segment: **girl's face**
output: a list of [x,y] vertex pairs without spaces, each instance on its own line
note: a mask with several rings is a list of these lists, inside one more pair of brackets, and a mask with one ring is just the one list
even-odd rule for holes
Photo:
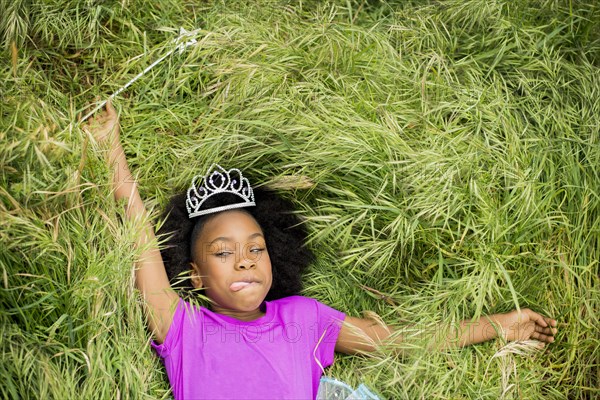
[[213,311],[229,315],[244,320],[253,319],[263,314],[258,310],[271,287],[272,281],[271,263],[262,230],[254,218],[246,212],[238,210],[232,210],[217,214],[205,223],[194,245],[194,255],[192,281],[195,288],[203,287],[207,296],[213,301]]

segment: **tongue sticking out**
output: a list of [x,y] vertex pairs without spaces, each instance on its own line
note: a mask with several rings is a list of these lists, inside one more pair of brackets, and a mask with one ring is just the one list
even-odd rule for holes
[[251,282],[235,282],[230,285],[230,289],[233,291],[238,291],[252,284]]

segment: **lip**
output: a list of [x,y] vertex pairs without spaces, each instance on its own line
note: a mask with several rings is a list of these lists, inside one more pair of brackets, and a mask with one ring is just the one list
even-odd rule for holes
[[229,287],[231,291],[236,292],[238,292],[249,288],[254,287],[260,284],[260,282],[254,279],[242,279],[231,283]]

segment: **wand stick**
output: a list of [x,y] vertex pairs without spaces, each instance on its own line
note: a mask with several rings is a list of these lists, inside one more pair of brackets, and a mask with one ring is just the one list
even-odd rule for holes
[[193,34],[197,33],[197,30],[191,31],[186,31],[182,26],[180,29],[180,36],[175,41],[178,45],[143,70],[127,83],[112,94],[107,99],[103,101],[90,112],[81,119],[78,123],[82,123],[104,106],[109,100],[111,100],[125,90],[145,74],[177,50],[182,54],[186,48],[197,43],[197,39],[192,38],[186,42],[179,43],[184,38]]

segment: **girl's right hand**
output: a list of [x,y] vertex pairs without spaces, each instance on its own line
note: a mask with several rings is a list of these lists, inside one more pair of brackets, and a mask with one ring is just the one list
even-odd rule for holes
[[82,126],[83,130],[92,134],[96,141],[101,144],[108,143],[112,145],[119,143],[119,119],[116,111],[109,100],[106,104],[105,109],[95,116]]
[[557,321],[553,319],[544,316],[527,308],[519,310],[514,310],[508,313],[496,315],[496,318],[492,318],[500,327],[505,339],[509,341],[534,339],[544,343],[550,343],[554,342],[557,331]]

